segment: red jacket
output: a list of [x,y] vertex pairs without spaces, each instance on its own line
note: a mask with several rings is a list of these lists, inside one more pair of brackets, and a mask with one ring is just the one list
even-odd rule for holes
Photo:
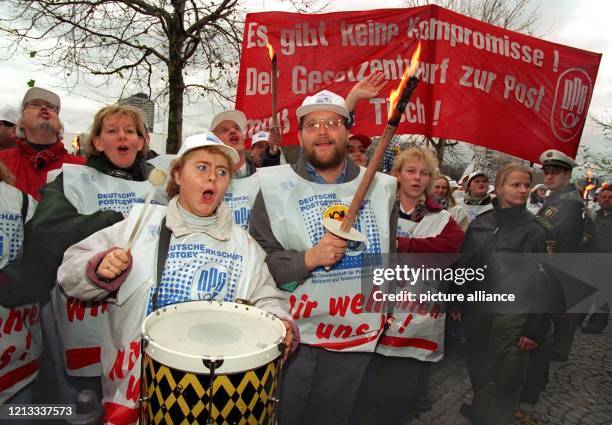
[[[428,198],[425,203],[418,206],[413,214],[412,220],[418,223],[417,227],[421,224],[424,216],[432,216],[440,223],[441,231],[414,237],[398,237],[398,252],[403,253],[451,253],[458,252],[462,245],[465,236],[464,232],[449,213],[443,212],[443,208],[430,198]],[[408,218],[400,209],[400,218],[408,219]]]
[[63,142],[59,141],[43,150],[39,151],[29,145],[23,140],[17,140],[17,146],[13,148],[0,151],[0,159],[14,176],[16,180],[15,186],[22,191],[32,195],[36,200],[40,200],[39,190],[46,182],[48,172],[61,167],[63,163],[78,164],[86,164],[85,158],[69,154],[64,147]]

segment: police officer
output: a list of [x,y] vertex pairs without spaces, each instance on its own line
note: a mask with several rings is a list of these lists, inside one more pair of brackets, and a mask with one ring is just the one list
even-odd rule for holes
[[585,218],[585,208],[584,203],[575,185],[570,182],[572,170],[576,165],[575,161],[560,151],[550,149],[541,154],[540,161],[543,165],[544,185],[550,193],[537,215],[546,218],[553,226],[558,241],[557,252],[577,252],[583,237]]
[[[572,170],[576,165],[575,161],[558,150],[551,149],[541,153],[540,160],[543,167],[544,179],[544,184],[549,193],[537,215],[548,220],[553,227],[557,243],[557,253],[574,253],[578,252],[583,239],[585,223],[585,208],[584,203],[575,185],[570,182]],[[554,328],[551,361],[566,361],[569,355],[574,336],[576,321],[575,315],[565,313],[553,315]]]

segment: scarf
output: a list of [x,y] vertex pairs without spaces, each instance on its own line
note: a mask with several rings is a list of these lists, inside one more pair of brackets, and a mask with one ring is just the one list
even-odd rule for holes
[[38,150],[22,139],[17,139],[17,148],[21,156],[25,158],[32,163],[35,169],[43,169],[50,163],[63,157],[67,152],[60,140],[40,150]]
[[184,209],[179,203],[177,194],[168,204],[166,218],[166,225],[176,237],[179,237],[194,233],[204,233],[219,241],[229,241],[233,224],[230,208],[222,201],[216,211],[211,215],[207,217],[201,217],[193,214]]

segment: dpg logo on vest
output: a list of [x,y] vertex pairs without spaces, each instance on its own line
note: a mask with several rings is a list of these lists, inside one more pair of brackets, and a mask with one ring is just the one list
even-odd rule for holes
[[228,272],[226,267],[218,263],[207,263],[194,273],[194,277],[191,286],[192,290],[191,299],[203,300],[223,299],[227,290],[226,284],[228,276]]
[[239,208],[233,211],[235,224],[244,228],[245,229],[247,229],[251,212],[250,208],[242,207]]
[[560,75],[557,84],[555,92],[555,97],[551,111],[551,129],[557,138],[561,141],[567,142],[576,137],[581,130],[585,121],[587,114],[587,108],[592,92],[592,82],[589,76],[584,70],[577,68],[573,68],[567,70]]

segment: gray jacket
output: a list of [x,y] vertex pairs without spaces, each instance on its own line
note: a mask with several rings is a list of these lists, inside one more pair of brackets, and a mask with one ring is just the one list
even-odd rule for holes
[[[262,195],[260,190],[257,196],[251,212],[249,232],[266,252],[266,262],[271,273],[278,286],[292,282],[302,283],[311,276],[305,265],[305,251],[285,250],[275,237],[272,231],[270,221]],[[390,240],[389,252],[396,252],[396,241],[398,214],[398,209],[395,205],[390,218]],[[306,169],[304,157],[300,156],[297,163],[292,167],[297,174],[308,181],[313,181]],[[346,178],[346,183],[358,177],[361,168],[347,157],[348,164]]]

